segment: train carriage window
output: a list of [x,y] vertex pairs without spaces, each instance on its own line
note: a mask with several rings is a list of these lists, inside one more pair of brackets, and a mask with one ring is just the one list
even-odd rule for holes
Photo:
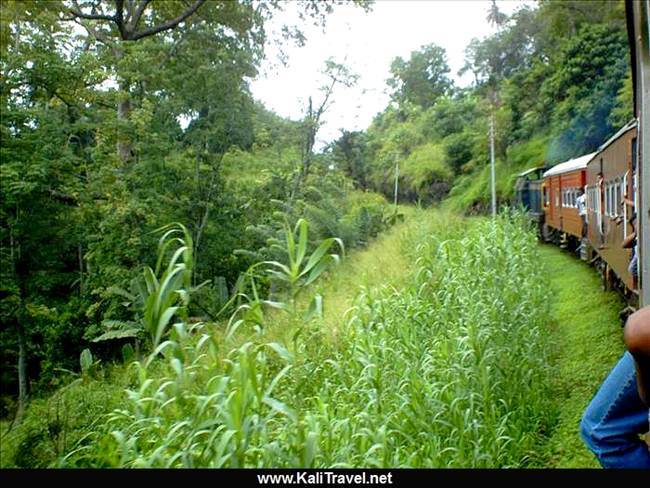
[[619,179],[618,178],[615,182],[614,187],[615,195],[615,199],[614,201],[615,203],[613,211],[614,215],[618,216],[621,208],[622,197],[621,188],[621,184]]
[[595,212],[597,211],[597,190],[595,187],[591,189],[592,193],[591,204],[591,210]]
[[578,190],[574,189],[572,191],[572,206],[575,208],[577,208],[577,191]]
[[610,181],[607,185],[607,215],[609,216],[613,216],[613,192],[612,190],[613,186],[611,182]]
[[608,183],[606,183],[605,186],[605,207],[604,212],[605,216],[609,216],[610,204],[610,187]]

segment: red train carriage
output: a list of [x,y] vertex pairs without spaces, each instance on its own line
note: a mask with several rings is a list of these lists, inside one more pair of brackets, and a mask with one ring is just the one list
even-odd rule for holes
[[637,287],[628,271],[632,250],[622,248],[623,242],[633,230],[628,221],[634,211],[633,203],[636,198],[637,176],[637,121],[631,121],[601,146],[596,154],[587,164],[587,187],[586,196],[588,227],[589,257],[595,259],[603,276],[604,284],[609,287],[618,282],[622,283],[629,291]]
[[552,240],[558,242],[563,239],[567,239],[573,242],[576,247],[582,236],[582,221],[577,209],[577,199],[579,195],[579,190],[585,186],[586,180],[586,167],[588,162],[596,153],[592,153],[558,164],[543,174],[542,191],[545,224],[543,233],[546,240]]

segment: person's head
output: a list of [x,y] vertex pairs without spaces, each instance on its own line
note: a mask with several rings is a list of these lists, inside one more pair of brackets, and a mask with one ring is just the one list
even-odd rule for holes
[[579,196],[585,195],[583,194],[585,193],[583,188],[581,188],[583,187],[579,188],[578,192]]

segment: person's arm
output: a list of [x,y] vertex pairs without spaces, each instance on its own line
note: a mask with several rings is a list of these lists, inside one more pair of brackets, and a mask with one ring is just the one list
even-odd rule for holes
[[629,234],[623,242],[622,245],[623,248],[631,248],[635,246],[636,234],[636,232],[631,232],[633,233]]
[[635,359],[637,375],[637,383],[640,396],[644,403],[650,407],[650,306],[646,306],[633,314],[627,320],[624,331],[624,338],[626,347]]
[[635,204],[633,203],[635,202],[626,197],[628,196],[624,196],[620,204],[621,206],[626,205],[627,205],[633,208]]

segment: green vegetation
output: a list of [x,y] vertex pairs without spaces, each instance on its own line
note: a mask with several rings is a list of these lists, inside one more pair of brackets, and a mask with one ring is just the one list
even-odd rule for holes
[[598,467],[596,459],[587,449],[578,435],[578,427],[582,413],[604,379],[623,353],[624,349],[620,319],[617,312],[624,307],[620,298],[615,292],[603,293],[598,276],[592,269],[569,254],[545,245],[540,251],[550,283],[553,299],[551,309],[552,318],[553,356],[552,390],[558,413],[558,421],[544,447],[544,466],[561,468]]
[[[138,382],[128,393],[129,401],[110,416],[107,425],[63,459],[64,464],[105,466],[513,466],[529,464],[548,418],[547,335],[545,331],[547,294],[538,265],[534,233],[524,229],[522,220],[505,215],[495,222],[476,222],[462,235],[463,221],[439,219],[434,233],[410,238],[421,258],[412,264],[406,286],[400,290],[384,288],[361,291],[334,341],[325,336],[318,319],[300,320],[298,329],[289,330],[284,342],[267,342],[265,328],[290,327],[293,310],[270,323],[244,316],[237,326],[245,327],[249,322],[261,327],[246,342],[228,351],[228,344],[216,341],[208,326],[176,324],[174,336],[158,349],[165,357],[162,370],[151,375],[147,362],[136,363]],[[287,251],[292,255],[290,238]]]
[[496,33],[483,39],[473,39],[466,49],[464,72],[473,74],[474,83],[466,88],[455,87],[449,75],[449,68],[444,50],[433,44],[412,52],[408,59],[396,58],[391,66],[392,103],[378,115],[366,132],[346,133],[332,145],[332,156],[360,186],[393,196],[396,162],[399,166],[399,201],[431,203],[447,198],[452,208],[469,213],[483,212],[489,205],[489,120],[494,119],[497,186],[497,199],[506,205],[511,196],[515,174],[531,167],[555,164],[593,151],[631,118],[632,95],[623,1],[541,1],[536,7],[524,6],[509,16],[501,13],[493,1],[486,19],[496,27]]
[[[0,150],[0,355],[2,359],[0,415],[20,417],[29,397],[35,398],[60,385],[60,369],[79,370],[79,354],[89,346],[102,361],[120,360],[125,345],[137,349],[133,309],[143,295],[136,280],[144,267],[155,268],[156,229],[175,221],[184,223],[194,266],[192,286],[209,281],[183,310],[193,318],[214,319],[231,295],[241,274],[254,262],[274,258],[273,245],[287,219],[292,226],[301,218],[310,219],[312,243],[333,236],[341,238],[348,249],[364,245],[389,225],[390,212],[382,197],[356,190],[352,180],[339,171],[329,170],[329,159],[304,145],[313,138],[319,122],[313,113],[301,121],[286,121],[252,100],[248,85],[261,61],[265,42],[264,22],[282,11],[282,3],[198,2],[196,11],[181,1],[151,2],[2,2],[0,96],[2,146]],[[322,22],[334,6],[319,2],[297,6],[308,19]],[[301,41],[300,26],[286,26],[291,39]],[[342,68],[331,62],[327,66],[344,82]]]
[[[495,117],[498,194],[503,204],[512,196],[514,177],[521,170],[591,151],[630,117],[632,95],[621,2],[540,2],[504,17],[493,2],[487,16],[497,33],[467,46],[465,70],[475,75],[472,87],[454,87],[444,49],[432,43],[390,64],[391,102],[366,131],[346,132],[320,152],[315,149],[319,129],[338,89],[359,81],[348,67],[329,59],[323,68],[324,86],[310,97],[301,120],[282,119],[253,99],[249,86],[263,59],[270,20],[282,14],[284,2],[222,1],[4,1],[0,13],[0,364],[0,466],[175,466],[486,467],[594,465],[573,430],[584,405],[616,355],[610,323],[617,303],[612,295],[592,313],[586,307],[599,301],[592,274],[538,244],[523,217],[505,210],[495,221],[461,214],[480,214],[488,204],[488,120]],[[300,20],[323,25],[337,3],[297,2]],[[301,25],[283,25],[281,42],[303,42]],[[574,274],[558,281],[553,271],[571,268]],[[399,206],[391,205],[397,175]]]

